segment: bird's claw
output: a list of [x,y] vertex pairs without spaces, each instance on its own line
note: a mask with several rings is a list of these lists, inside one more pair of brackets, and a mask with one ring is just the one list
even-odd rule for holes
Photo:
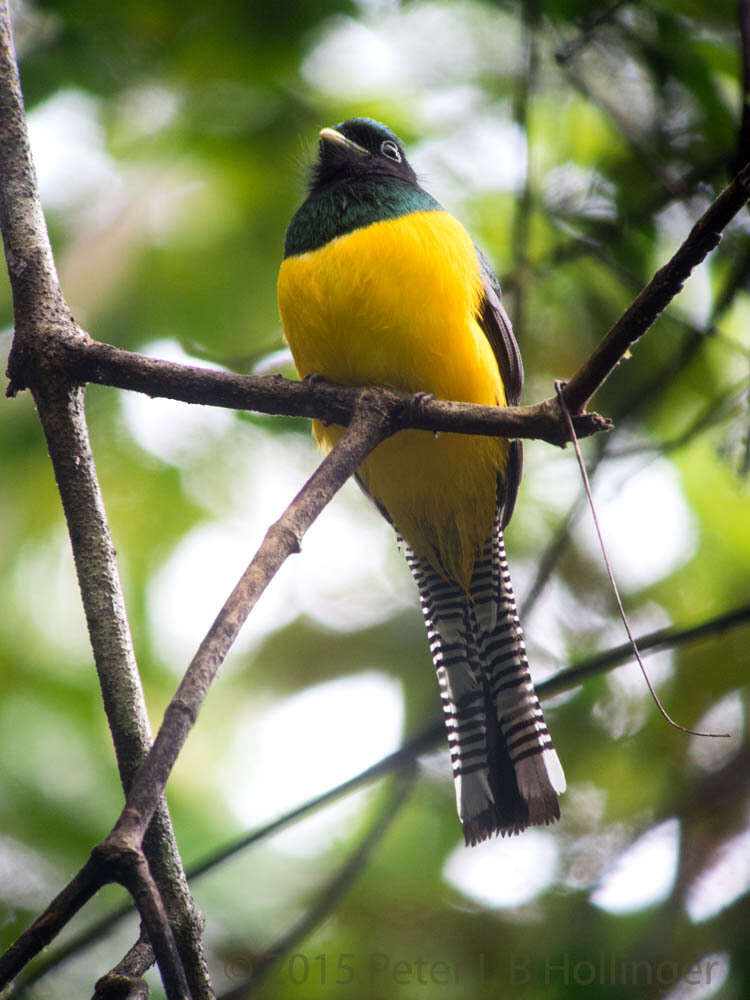
[[421,416],[423,413],[426,405],[436,399],[434,393],[419,391],[412,395],[411,405],[415,416]]

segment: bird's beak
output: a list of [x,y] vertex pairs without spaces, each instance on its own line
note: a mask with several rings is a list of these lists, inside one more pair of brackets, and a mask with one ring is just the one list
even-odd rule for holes
[[330,143],[361,157],[367,156],[371,155],[369,151],[346,137],[335,129],[326,127],[319,132],[319,139],[323,142]]

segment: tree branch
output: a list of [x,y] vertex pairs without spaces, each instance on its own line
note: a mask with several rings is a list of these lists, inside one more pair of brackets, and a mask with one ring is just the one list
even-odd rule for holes
[[168,1000],[189,1000],[191,995],[166,911],[142,850],[124,842],[116,842],[109,839],[94,849],[84,866],[47,908],[0,958],[0,989],[16,975],[72,918],[106,883],[118,882],[128,889],[148,931],[149,939],[156,955]]
[[185,971],[162,899],[143,852],[139,849],[128,853],[123,865],[119,880],[129,891],[139,912],[148,937],[149,944],[158,965],[168,1000],[190,1000],[191,994]]
[[[141,979],[142,970],[149,968],[154,962],[153,951],[143,928],[138,939],[116,966],[96,982],[93,1000],[148,1000],[149,992],[147,983]],[[132,906],[127,906],[127,914],[132,913]]]
[[[313,380],[297,383],[275,376],[245,376],[159,361],[92,341],[80,333],[79,338],[66,338],[55,359],[71,381],[90,381],[191,402],[254,410],[261,412],[313,417],[343,425],[348,421],[357,397],[357,389]],[[569,381],[565,389],[566,404],[577,417],[576,431],[580,438],[611,426],[602,416],[582,413],[585,405],[635,341],[640,338],[681,289],[695,266],[719,243],[722,231],[750,197],[750,164],[730,183],[701,217],[674,256],[656,274]],[[541,439],[559,445],[567,440],[554,397],[530,407],[480,407],[466,403],[426,400],[415,406],[411,395],[384,387],[379,390],[392,411],[395,429],[401,427]],[[32,382],[36,366],[14,346],[9,366],[10,384],[7,391],[11,395]]]
[[[59,320],[65,325],[71,320],[70,314],[62,299],[53,257],[39,197],[29,143],[7,0],[0,0],[0,222],[17,323],[27,330],[32,317],[45,328],[53,328]],[[20,345],[17,354],[20,363],[24,345]]]
[[26,931],[22,933],[5,953],[0,956],[0,990],[40,951],[49,943],[72,918],[99,890],[103,884],[100,864],[90,857],[84,866]]
[[[83,407],[82,390],[60,385],[51,380],[34,392],[67,522],[79,584],[104,705],[113,740],[121,781],[126,795],[138,766],[150,750],[152,738],[142,686],[132,645],[116,559],[90,447]],[[165,798],[161,798],[143,847],[160,889],[190,975],[191,987],[196,998],[212,996],[201,943],[203,920],[192,899],[182,865]]]
[[[336,384],[317,377],[299,381],[288,380],[279,375],[264,376],[242,375],[159,360],[89,340],[67,348],[63,364],[67,375],[74,382],[90,382],[188,402],[281,415],[322,419],[328,423],[347,425],[359,397],[360,387]],[[516,407],[479,406],[474,404],[420,398],[417,405],[412,394],[387,387],[373,387],[382,397],[381,404],[389,409],[394,429],[405,428],[540,439],[562,447],[567,441],[567,432],[561,421],[556,399],[552,398],[530,406]],[[576,432],[581,437],[612,428],[611,422],[596,414],[583,414],[576,419]],[[23,388],[23,383],[15,380],[12,391]]]

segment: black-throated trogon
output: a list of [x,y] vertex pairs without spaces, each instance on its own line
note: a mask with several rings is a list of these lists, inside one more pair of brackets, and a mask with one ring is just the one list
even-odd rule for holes
[[[518,404],[524,375],[519,350],[501,302],[497,278],[460,223],[419,185],[397,136],[373,119],[356,118],[322,130],[308,196],[289,224],[277,291],[283,326],[300,376],[315,373],[346,384],[386,384],[409,392],[488,405]],[[400,535],[419,590],[445,716],[459,811],[467,843],[473,844],[495,833],[519,832],[529,825],[550,823],[559,817],[558,795],[566,784],[532,684],[504,550],[503,531],[514,508],[521,472],[521,444],[498,438],[406,430],[383,442],[358,469],[358,480]],[[320,446],[330,450],[343,429],[314,421],[313,432]]]

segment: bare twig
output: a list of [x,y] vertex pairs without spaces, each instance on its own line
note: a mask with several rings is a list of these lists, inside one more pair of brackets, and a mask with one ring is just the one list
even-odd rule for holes
[[48,944],[80,909],[86,903],[96,894],[103,884],[101,868],[96,859],[90,858],[83,867],[33,924],[21,934],[6,952],[0,956],[0,989],[7,983],[43,948]]
[[105,843],[96,848],[78,873],[37,919],[0,958],[0,987],[9,982],[49,941],[53,939],[78,911],[103,885],[116,881],[127,888],[146,926],[157,957],[168,1000],[184,1000],[190,996],[184,970],[158,889],[142,852],[124,846]]
[[[347,422],[357,390],[314,383],[289,383],[279,377],[240,376],[160,362],[82,339],[64,346],[65,359],[58,359],[71,380],[88,380],[196,402],[258,410],[264,412],[311,416],[338,423]],[[739,174],[706,211],[671,260],[660,269],[587,360],[567,383],[565,400],[574,417],[580,416],[585,404],[630,347],[640,337],[682,287],[693,268],[718,244],[722,231],[747,200],[750,183],[750,165]],[[492,433],[512,437],[535,437],[560,444],[559,412],[550,399],[530,408],[478,408],[469,404],[428,401],[416,409],[410,396],[383,389],[402,404],[401,413],[394,416],[397,425],[430,430],[454,430],[466,433]],[[10,393],[28,384],[28,373],[23,354],[12,357]],[[589,426],[575,426],[579,437],[605,427],[601,417]]]
[[[148,968],[153,962],[153,950],[143,929],[139,938],[122,959],[104,976],[97,980],[92,1000],[147,1000],[149,995],[147,983],[141,979],[141,970]],[[132,914],[132,907],[128,905],[126,912]],[[23,993],[23,987],[19,992]]]
[[561,406],[564,410],[584,486],[609,583],[634,656],[640,668],[648,689],[657,708],[661,715],[673,728],[690,735],[710,737],[729,737],[729,733],[718,734],[696,731],[685,727],[675,722],[663,706],[654,688],[644,665],[624,608],[606,549],[581,451],[564,398],[564,383],[556,382],[556,389]]
[[[265,825],[247,834],[201,861],[188,870],[191,881],[243,850],[274,835],[309,813],[370,782],[402,768],[441,743],[444,738],[444,721],[439,719],[423,729],[397,750],[371,765],[358,774]],[[679,648],[750,624],[750,603],[691,626],[662,628],[637,638],[639,649],[645,653],[653,653],[668,649]],[[628,642],[590,657],[561,671],[536,685],[537,692],[542,700],[573,689],[589,678],[606,672],[628,662],[632,656],[632,647]]]
[[17,322],[26,323],[32,317],[50,326],[61,320],[66,325],[70,319],[70,315],[62,300],[53,257],[39,198],[31,156],[7,0],[0,0],[0,221]]
[[[188,874],[191,882],[233,856],[281,831],[310,813],[365,784],[408,765],[423,753],[433,748],[442,736],[444,730],[441,723],[427,728],[399,749],[348,780],[314,798],[209,855],[193,867]],[[132,905],[127,903],[76,936],[47,960],[42,960],[30,974],[24,976],[11,996],[22,996],[25,990],[68,959],[102,938],[116,923],[132,914]],[[121,963],[110,975],[124,974],[129,978],[133,973],[133,965]]]
[[159,969],[168,1000],[190,1000],[191,994],[183,964],[181,960],[159,890],[150,872],[144,853],[139,850],[128,857],[119,878],[120,883],[128,889],[139,912]]
[[[653,653],[664,650],[677,648],[750,624],[750,603],[691,626],[683,627],[669,627],[654,631],[637,639],[638,648],[643,652]],[[550,696],[575,687],[591,676],[595,676],[629,661],[632,655],[631,642],[626,642],[589,658],[560,672],[537,686],[537,690]]]

